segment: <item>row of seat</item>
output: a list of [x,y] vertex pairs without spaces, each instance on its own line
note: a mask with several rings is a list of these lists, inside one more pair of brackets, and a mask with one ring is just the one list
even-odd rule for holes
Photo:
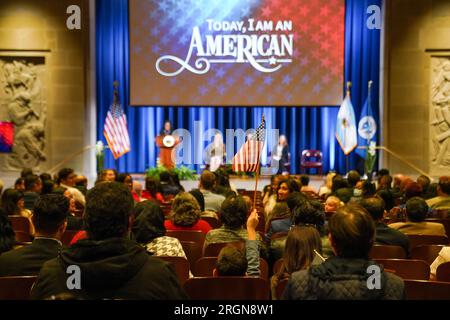
[[[188,279],[183,286],[190,299],[197,300],[270,300],[270,289],[269,282],[263,278],[241,277],[201,277]],[[415,280],[404,280],[407,300],[450,300],[450,282],[446,282]],[[30,298],[30,291],[32,286],[36,279],[33,275],[28,277],[8,277],[0,278],[0,300],[26,300]],[[283,280],[277,288],[276,295],[273,299],[280,299],[284,291],[287,280]]]

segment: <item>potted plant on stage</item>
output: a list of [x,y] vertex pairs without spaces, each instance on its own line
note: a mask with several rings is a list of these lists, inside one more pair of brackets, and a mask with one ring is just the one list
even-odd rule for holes
[[375,163],[376,157],[376,144],[374,141],[370,141],[370,143],[367,149],[366,157],[365,162],[365,173],[369,181],[373,180],[372,179],[372,174]]

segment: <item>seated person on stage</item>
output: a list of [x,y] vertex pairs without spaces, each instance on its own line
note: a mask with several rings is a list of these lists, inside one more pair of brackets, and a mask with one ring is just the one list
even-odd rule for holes
[[205,169],[201,175],[199,185],[199,190],[203,193],[205,202],[205,210],[217,212],[219,211],[222,204],[225,199],[225,197],[221,195],[214,193],[213,190],[216,185],[216,178],[215,174]]
[[256,227],[258,224],[258,215],[256,210],[254,209],[247,220],[247,236],[245,253],[231,245],[222,248],[219,254],[216,267],[213,271],[213,276],[253,276],[258,277],[260,274],[259,240],[258,242],[257,237]]
[[429,208],[425,200],[419,197],[413,197],[406,202],[406,212],[408,220],[407,222],[399,222],[393,223],[388,225],[389,227],[400,231],[405,234],[424,235],[432,235],[445,236],[446,234],[444,226],[440,223],[430,222],[425,221]]
[[294,272],[307,269],[312,265],[322,264],[323,260],[320,255],[322,252],[322,247],[320,234],[315,227],[309,226],[294,226],[289,232],[286,241],[283,257],[283,261],[281,266],[277,273],[274,274],[271,279],[271,285],[272,297],[276,297],[276,288],[279,282],[290,277],[290,275]]
[[384,202],[381,198],[377,197],[373,197],[365,199],[360,204],[366,209],[373,219],[375,223],[375,244],[386,245],[393,245],[400,246],[404,249],[406,254],[409,255],[409,247],[410,243],[409,239],[405,234],[386,225],[383,221],[383,216],[385,212],[384,206]]
[[[437,191],[438,196],[427,200],[427,203],[432,210],[449,210],[450,212],[450,176],[442,176],[439,180]],[[450,213],[449,216],[450,218]]]
[[316,189],[315,191],[312,187],[309,186],[310,179],[309,176],[305,175],[301,175],[300,177],[301,187],[300,191],[303,192],[304,192],[316,193]]
[[[172,265],[160,259],[149,256],[144,248],[129,238],[134,201],[128,188],[122,184],[115,182],[109,183],[100,183],[88,192],[84,217],[86,227],[89,237],[62,251],[57,258],[47,261],[43,266],[30,294],[33,299],[47,299],[54,295],[68,293],[74,295],[78,299],[186,299],[187,297],[180,285]],[[78,267],[80,278],[80,289],[69,290],[67,283],[77,284],[72,280],[75,272],[67,273],[67,269],[70,265]]]
[[[242,196],[230,196],[223,203],[220,212],[221,220],[223,224],[220,228],[209,231],[206,236],[204,246],[206,248],[208,244],[215,243],[223,243],[246,240],[248,236],[247,231],[244,227],[247,219],[248,208]],[[262,241],[261,237],[257,233],[257,240]],[[261,243],[261,250],[265,250]]]
[[167,230],[199,230],[206,234],[212,229],[208,222],[201,220],[201,214],[200,207],[197,201],[193,195],[186,192],[182,192],[175,197],[172,206],[172,211],[169,220],[165,220],[164,224]]
[[157,200],[160,202],[165,202],[165,200],[162,194],[162,190],[160,182],[156,179],[152,177],[148,176],[145,179],[145,190],[142,191],[142,198],[148,200]]
[[212,211],[209,211],[205,210],[205,202],[203,194],[199,189],[192,189],[192,190],[188,192],[195,197],[200,207],[201,213],[201,217],[211,217],[216,219],[219,220],[219,218],[216,212]]
[[[344,207],[331,217],[329,224],[330,235],[329,233],[330,242],[336,255],[316,266],[312,266],[308,269],[295,272],[291,275],[283,295],[283,299],[290,300],[378,300],[405,299],[405,288],[403,280],[397,276],[383,270],[383,267],[370,260],[368,256],[373,244],[375,235],[375,226],[371,217],[362,207],[354,205]],[[367,283],[371,283],[369,278],[373,273],[368,272],[368,267],[375,264],[379,269],[380,289],[369,287]]]
[[50,194],[39,197],[35,205],[32,220],[35,227],[35,237],[31,245],[27,245],[15,250],[10,251],[0,255],[0,276],[16,276],[37,275],[43,264],[49,260],[57,257],[62,247],[61,238],[66,229],[67,219],[69,212],[69,200],[62,195]]

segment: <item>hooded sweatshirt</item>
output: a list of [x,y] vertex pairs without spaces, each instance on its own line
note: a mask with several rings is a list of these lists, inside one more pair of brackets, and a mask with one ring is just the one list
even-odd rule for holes
[[[405,296],[403,280],[397,276],[384,271],[382,266],[377,264],[373,261],[365,259],[349,259],[338,257],[331,257],[321,264],[316,266],[311,266],[308,270],[304,270],[293,273],[286,287],[284,294],[284,299],[293,300],[301,299],[304,300],[319,300],[323,299],[332,300],[367,300],[390,299],[404,299]],[[369,288],[368,283],[376,284],[368,278],[374,275],[374,271],[368,271],[368,266],[375,265],[379,267],[379,288]]]
[[[77,299],[186,299],[186,295],[179,283],[176,275],[171,265],[159,259],[149,256],[144,249],[134,241],[122,238],[113,238],[101,241],[81,240],[71,247],[65,250],[55,259],[47,261],[43,266],[31,293],[32,299],[47,299],[54,295],[66,293]],[[76,281],[78,274],[80,281]]]

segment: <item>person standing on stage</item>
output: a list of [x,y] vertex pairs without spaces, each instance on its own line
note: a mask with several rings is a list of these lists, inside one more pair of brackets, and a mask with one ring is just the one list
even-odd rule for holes
[[172,126],[170,120],[165,120],[163,128],[160,132],[160,135],[171,135],[173,130],[172,131]]
[[287,139],[285,135],[280,135],[279,139],[278,144],[274,149],[272,153],[273,157],[273,161],[274,159],[278,164],[278,170],[277,174],[289,174],[288,170],[287,165],[289,162],[289,151]]

